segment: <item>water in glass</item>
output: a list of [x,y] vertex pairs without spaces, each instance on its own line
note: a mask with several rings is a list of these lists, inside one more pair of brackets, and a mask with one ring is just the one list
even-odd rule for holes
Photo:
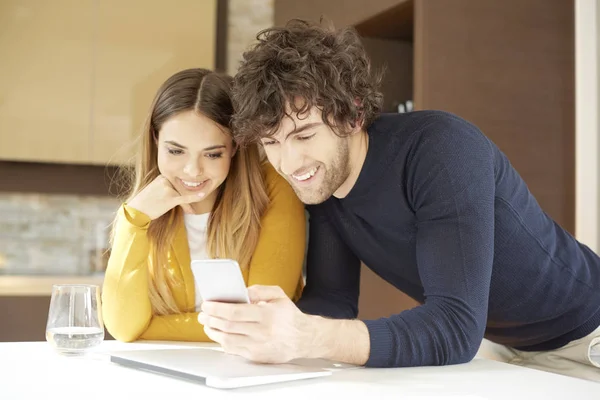
[[60,353],[67,355],[74,355],[81,354],[99,345],[104,340],[104,328],[101,313],[100,288],[95,285],[54,285],[53,288],[46,329],[46,340]]

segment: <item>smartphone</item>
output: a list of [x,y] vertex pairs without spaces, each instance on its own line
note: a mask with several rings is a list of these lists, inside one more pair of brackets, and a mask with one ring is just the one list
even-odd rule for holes
[[246,286],[238,262],[231,259],[209,259],[205,260],[192,260],[191,266],[196,282],[196,287],[203,301],[211,301],[231,303],[250,303]]

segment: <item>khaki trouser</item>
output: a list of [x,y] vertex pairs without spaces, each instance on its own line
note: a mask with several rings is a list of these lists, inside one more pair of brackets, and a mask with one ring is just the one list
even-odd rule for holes
[[484,339],[476,356],[517,365],[594,381],[600,383],[600,327],[589,335],[583,338],[573,341],[562,347],[554,350],[535,352],[527,352],[494,343],[488,340]]

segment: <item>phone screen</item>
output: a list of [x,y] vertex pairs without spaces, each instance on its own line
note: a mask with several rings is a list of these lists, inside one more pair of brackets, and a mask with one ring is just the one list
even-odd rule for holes
[[222,259],[215,259],[213,260],[193,260],[191,265],[196,283],[196,287],[203,301],[214,301],[232,303],[249,303],[248,292],[239,265],[236,260]]

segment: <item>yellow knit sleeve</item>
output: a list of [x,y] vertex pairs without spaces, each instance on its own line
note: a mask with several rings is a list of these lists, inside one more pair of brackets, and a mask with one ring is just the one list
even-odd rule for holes
[[270,200],[270,204],[261,221],[261,230],[258,243],[250,264],[248,280],[248,287],[255,284],[280,286],[289,297],[296,301],[300,295],[303,287],[302,270],[304,261],[306,242],[306,219],[304,207],[287,181],[277,173],[270,164],[265,166],[267,188]]
[[136,340],[149,324],[152,316],[152,310],[148,292],[148,272],[147,268],[149,245],[147,234],[150,218],[143,213],[124,204],[119,208],[116,223],[114,240],[104,279],[102,291],[102,311],[104,323],[109,333],[116,339],[122,341],[131,341]]

